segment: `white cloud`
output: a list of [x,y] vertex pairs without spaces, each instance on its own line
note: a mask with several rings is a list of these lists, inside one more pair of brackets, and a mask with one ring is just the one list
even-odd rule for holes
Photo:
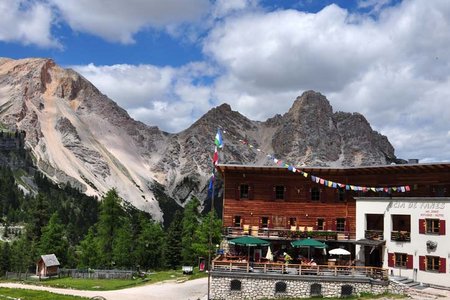
[[133,35],[142,30],[150,28],[155,28],[160,29],[169,25],[173,26],[184,22],[195,21],[208,9],[209,5],[208,0],[169,0],[159,1],[137,0],[124,1],[120,0],[111,0],[107,1],[99,0],[48,0],[58,8],[63,19],[69,24],[71,28],[77,31],[86,32],[103,38],[107,40],[126,44],[134,42]]
[[[445,140],[449,126],[450,104],[449,90],[450,75],[450,37],[447,32],[450,27],[450,6],[446,0],[438,0],[431,2],[425,0],[405,1],[394,7],[382,8],[376,18],[366,15],[351,14],[346,10],[332,4],[315,14],[290,10],[250,13],[228,19],[212,30],[204,44],[204,52],[224,70],[223,75],[216,80],[214,92],[218,100],[230,102],[234,108],[254,119],[264,119],[276,113],[284,113],[291,106],[292,102],[303,90],[314,89],[325,94],[336,110],[362,112],[375,128],[388,136],[397,150],[397,155],[402,156],[441,160],[448,159],[449,142]],[[417,139],[408,143],[403,137],[422,137],[427,141],[419,146]],[[365,1],[367,5],[383,7],[386,1]]]
[[44,3],[35,2],[30,0],[2,0],[0,3],[0,41],[11,42],[18,42],[26,45],[33,44],[42,47],[60,47],[58,41],[53,38],[51,34],[51,27],[53,20],[51,8]]
[[72,67],[93,83],[101,91],[129,112],[132,117],[151,125],[156,125],[169,132],[176,132],[186,128],[197,118],[206,112],[210,107],[211,92],[209,87],[195,82],[195,79],[213,75],[215,70],[203,63],[192,63],[179,68],[165,67],[158,67],[150,65],[141,65],[137,66],[127,65],[97,66],[93,64]]

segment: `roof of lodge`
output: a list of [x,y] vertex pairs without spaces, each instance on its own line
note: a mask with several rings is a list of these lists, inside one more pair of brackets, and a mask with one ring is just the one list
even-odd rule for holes
[[[308,173],[344,175],[351,174],[382,174],[405,173],[441,172],[450,172],[450,163],[419,163],[415,164],[403,164],[383,165],[348,167],[310,167],[306,166],[296,167],[297,169]],[[226,171],[241,171],[278,172],[290,172],[287,167],[275,166],[260,166],[250,165],[228,164],[219,164],[217,167],[222,174]]]

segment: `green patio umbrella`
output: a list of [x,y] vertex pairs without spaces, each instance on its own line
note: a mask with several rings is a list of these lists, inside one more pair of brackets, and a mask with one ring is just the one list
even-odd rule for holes
[[247,246],[248,248],[248,260],[249,262],[250,251],[250,247],[265,246],[269,246],[270,244],[269,242],[255,237],[249,236],[243,236],[241,237],[229,240],[228,243],[230,244],[242,246]]
[[314,239],[308,238],[306,239],[292,241],[291,244],[294,247],[308,247],[308,259],[310,259],[310,248],[319,248],[323,249],[328,247],[326,244]]
[[270,244],[268,241],[260,239],[255,237],[249,236],[243,236],[241,237],[229,240],[228,242],[229,244],[253,247],[256,246],[269,246]]

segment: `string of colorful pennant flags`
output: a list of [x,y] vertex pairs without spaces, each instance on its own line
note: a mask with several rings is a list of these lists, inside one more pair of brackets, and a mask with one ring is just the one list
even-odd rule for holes
[[[287,163],[284,161],[275,157],[274,155],[268,154],[259,148],[254,146],[247,141],[240,138],[230,132],[221,126],[219,126],[218,132],[216,136],[216,141],[219,134],[220,138],[220,142],[221,148],[223,147],[222,138],[220,131],[222,128],[222,132],[237,140],[244,145],[255,151],[263,154],[267,156],[273,163],[277,165],[288,169],[289,171],[303,175],[306,178],[310,178],[314,182],[330,188],[341,189],[363,192],[384,192],[388,193],[395,192],[409,192],[411,188],[409,185],[401,186],[373,187],[339,183],[319,177],[303,171],[299,168]],[[217,165],[216,160],[213,164]]]

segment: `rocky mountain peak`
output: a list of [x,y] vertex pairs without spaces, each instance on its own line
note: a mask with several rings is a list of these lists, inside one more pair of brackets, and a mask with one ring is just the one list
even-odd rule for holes
[[[156,219],[163,219],[161,208],[168,207],[167,202],[171,197],[182,205],[192,194],[203,200],[206,196],[207,184],[212,168],[211,156],[214,150],[214,137],[218,127],[224,129],[224,146],[220,154],[220,163],[235,162],[260,165],[272,164],[264,154],[273,153],[279,158],[299,166],[348,166],[385,164],[395,159],[394,150],[386,137],[372,130],[365,117],[357,113],[334,112],[332,107],[324,95],[308,90],[295,100],[287,113],[270,118],[264,122],[253,121],[234,110],[226,103],[211,109],[184,131],[174,134],[162,132],[155,126],[149,126],[134,120],[120,107],[75,71],[62,68],[49,59],[31,59],[15,60],[0,58],[0,120],[3,125],[26,131],[26,144],[34,154],[38,167],[56,182],[68,182],[91,195],[101,195],[111,188],[116,188],[120,195],[138,208],[151,212]],[[157,196],[163,194],[165,201],[159,202]]]
[[332,114],[332,108],[328,100],[321,93],[309,90],[311,91],[306,91],[295,100],[292,106],[289,110],[287,114],[290,119],[301,119],[303,115],[308,114],[320,115],[329,116]]

